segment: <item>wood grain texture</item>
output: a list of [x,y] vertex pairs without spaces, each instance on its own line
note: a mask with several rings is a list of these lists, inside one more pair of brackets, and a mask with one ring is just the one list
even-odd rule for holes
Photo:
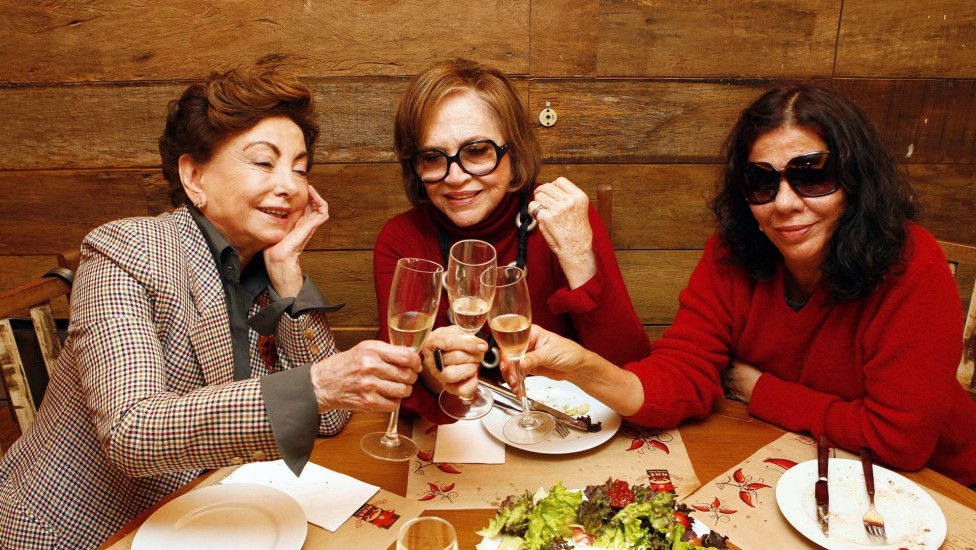
[[903,162],[918,163],[976,163],[976,80],[938,79],[910,80],[872,79],[836,79],[831,83],[834,89],[855,101],[881,130],[888,143]]
[[976,3],[951,0],[933,0],[922,3],[909,0],[887,0],[880,2],[869,0],[846,0],[844,4],[837,44],[835,77],[856,76],[910,78],[973,78],[976,73]]
[[538,129],[545,159],[551,162],[655,163],[660,162],[714,162],[720,151],[722,142],[741,110],[762,91],[761,84],[638,80],[559,80],[531,80],[529,91],[529,112],[537,113],[549,103],[559,116],[555,126]]
[[591,77],[597,74],[598,43],[600,28],[600,0],[536,0],[531,3],[531,22],[530,43],[531,61],[530,74],[534,77]]
[[[7,254],[56,254],[64,249],[79,246],[85,235],[92,229],[105,222],[122,217],[144,215],[148,213],[142,175],[134,171],[91,171],[45,172],[0,172],[0,196],[11,197],[16,199],[0,201],[0,239]],[[51,267],[58,264],[53,261]]]
[[524,74],[528,71],[529,3],[518,0],[459,0],[448,2],[369,0],[304,0],[300,2],[266,2],[255,0],[201,3],[191,0],[173,0],[163,3],[146,0],[109,0],[97,2],[23,2],[3,0],[0,9],[5,15],[5,31],[0,36],[0,51],[6,52],[0,68],[0,83],[17,83],[149,80],[182,80],[268,57],[280,59],[292,73],[304,76],[412,75],[437,60],[461,56],[474,57],[499,67],[507,73]]
[[598,76],[820,78],[831,77],[836,36],[841,4],[841,0],[768,0],[760,2],[714,2],[700,1],[684,2],[614,0],[601,2]]

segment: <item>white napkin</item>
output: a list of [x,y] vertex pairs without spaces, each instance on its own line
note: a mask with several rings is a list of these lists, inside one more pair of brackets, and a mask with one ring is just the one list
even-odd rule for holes
[[241,466],[226,477],[221,483],[251,483],[269,486],[285,492],[297,501],[305,512],[307,521],[333,532],[357,511],[377,492],[379,488],[343,474],[325,468],[313,463],[306,464],[300,477],[296,477],[281,459],[276,461],[251,463]]
[[462,463],[505,464],[505,445],[493,437],[484,427],[480,420],[460,420],[454,424],[438,425],[435,444],[433,461],[437,463]]

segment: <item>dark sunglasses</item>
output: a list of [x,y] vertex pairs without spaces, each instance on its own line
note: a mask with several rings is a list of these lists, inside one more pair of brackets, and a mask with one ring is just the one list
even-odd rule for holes
[[835,192],[840,186],[838,182],[835,157],[829,152],[811,152],[796,157],[790,160],[782,172],[766,162],[751,162],[745,165],[740,183],[740,187],[748,203],[761,206],[774,200],[779,189],[780,180],[784,177],[795,193],[803,197],[816,197],[825,196]]
[[427,149],[416,152],[412,155],[411,164],[414,174],[425,184],[433,184],[444,180],[449,174],[451,164],[456,162],[463,171],[473,176],[484,176],[494,171],[499,165],[503,156],[508,152],[508,145],[500,145],[489,139],[468,142],[462,145],[454,155],[449,155],[441,149]]

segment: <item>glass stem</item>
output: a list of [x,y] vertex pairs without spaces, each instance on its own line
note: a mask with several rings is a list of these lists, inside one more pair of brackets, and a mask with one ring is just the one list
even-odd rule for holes
[[392,412],[384,438],[384,444],[391,447],[400,445],[398,434],[398,415],[400,406],[400,402],[398,401],[396,409]]
[[519,389],[518,393],[520,397],[523,409],[523,415],[528,415],[531,410],[525,386],[525,376],[520,367],[520,361],[521,357],[512,358],[512,362],[518,378]]

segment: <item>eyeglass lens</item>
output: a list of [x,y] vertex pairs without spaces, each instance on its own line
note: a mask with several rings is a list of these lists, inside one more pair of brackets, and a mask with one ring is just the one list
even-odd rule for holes
[[491,140],[479,140],[463,144],[454,156],[448,156],[444,151],[437,149],[430,149],[419,151],[413,155],[412,163],[415,174],[425,183],[435,183],[443,180],[448,176],[451,163],[457,162],[463,171],[474,176],[484,176],[494,171],[500,163],[501,158],[507,151],[507,146],[499,146]]
[[783,176],[796,194],[805,197],[816,197],[828,195],[836,191],[839,187],[836,175],[836,162],[830,152],[815,152],[797,156],[789,161],[785,169],[781,171],[765,162],[752,162],[747,164],[744,169],[742,189],[747,201],[752,204],[764,204],[773,200],[778,192],[780,180]]

